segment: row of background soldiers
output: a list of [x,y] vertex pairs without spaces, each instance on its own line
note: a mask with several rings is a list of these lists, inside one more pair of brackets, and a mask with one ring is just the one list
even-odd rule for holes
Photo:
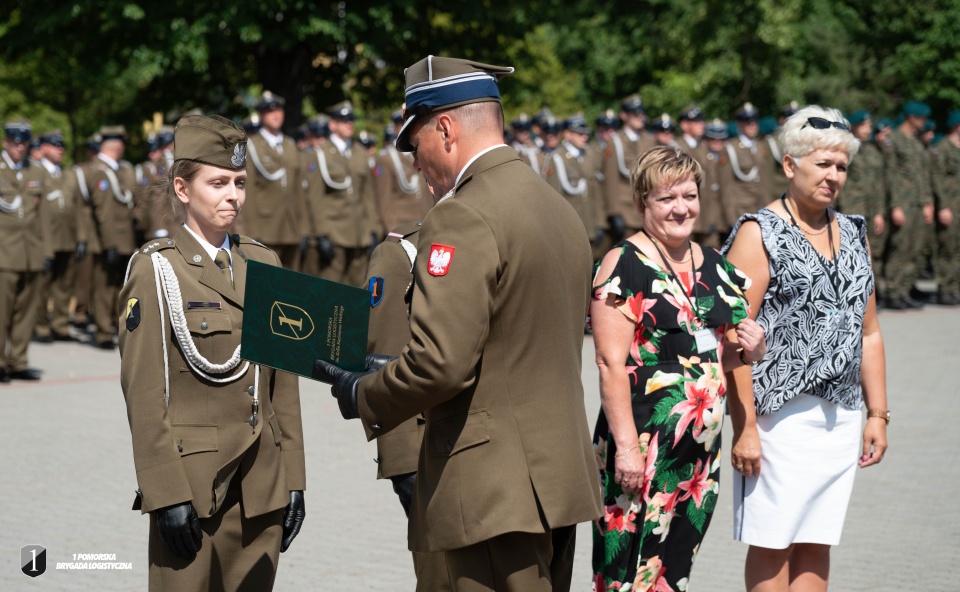
[[[40,374],[27,366],[26,346],[32,333],[41,341],[73,339],[69,330],[70,310],[81,327],[92,316],[94,344],[113,349],[118,296],[128,258],[142,242],[170,236],[181,217],[166,193],[173,151],[173,129],[162,127],[148,138],[149,159],[135,167],[123,160],[127,135],[121,126],[107,126],[86,140],[88,161],[62,171],[64,138],[56,129],[34,138],[29,123],[11,122],[4,126],[4,147],[0,170],[0,339],[6,345],[0,380],[38,378]],[[423,218],[434,201],[407,154],[397,152],[392,141],[402,122],[402,111],[393,112],[381,151],[366,132],[355,133],[355,114],[350,102],[338,103],[297,130],[293,138],[283,135],[284,100],[266,91],[255,105],[257,114],[244,122],[249,135],[247,198],[236,229],[275,249],[286,267],[353,285],[364,285],[370,251],[389,230]],[[650,121],[639,95],[622,100],[618,114],[609,110],[596,119],[594,131],[580,114],[561,121],[545,110],[533,119],[522,115],[506,126],[506,140],[578,211],[599,258],[612,244],[640,229],[642,220],[633,202],[629,171],[639,154],[655,145],[672,145],[692,154],[704,168],[700,215],[695,230],[695,239],[718,248],[740,215],[761,208],[784,192],[787,183],[780,166],[782,154],[774,134],[777,124],[800,108],[795,102],[781,109],[779,122],[766,121],[749,102],[735,114],[734,121],[710,120],[694,104],[682,111],[676,121],[666,113]],[[949,115],[947,136],[937,143],[928,105],[909,101],[898,121],[874,120],[863,110],[850,115],[853,132],[864,143],[852,166],[837,209],[868,217],[876,269],[887,289],[881,303],[895,309],[921,306],[911,293],[921,271],[933,266],[940,304],[960,304],[960,248],[953,216],[960,204],[960,111]]]
[[[801,108],[795,101],[781,109],[778,120],[761,116],[749,102],[743,105],[730,123],[716,118],[708,122],[699,107],[690,104],[675,121],[668,113],[648,120],[642,99],[635,94],[622,100],[618,116],[610,110],[595,119],[595,137],[582,114],[559,120],[545,108],[534,119],[522,114],[509,124],[509,141],[529,164],[576,208],[593,243],[595,257],[600,258],[615,242],[641,229],[641,217],[633,201],[629,170],[639,155],[651,147],[668,144],[688,153],[700,163],[705,174],[700,189],[700,215],[694,228],[694,240],[708,246],[721,247],[736,220],[744,213],[756,211],[786,192],[788,182],[782,168],[783,153],[775,133],[779,125]],[[937,302],[944,305],[960,305],[960,239],[954,219],[960,205],[960,111],[951,112],[947,122],[948,135],[937,137],[928,104],[911,100],[896,121],[885,118],[874,120],[865,109],[850,114],[851,130],[862,144],[849,169],[847,182],[836,206],[840,212],[865,216],[880,290],[878,304],[895,310],[923,307],[916,281],[932,270],[937,283]]]

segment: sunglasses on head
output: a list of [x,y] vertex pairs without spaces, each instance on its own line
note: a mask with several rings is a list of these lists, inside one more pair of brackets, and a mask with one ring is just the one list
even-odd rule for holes
[[831,121],[820,117],[810,117],[801,128],[802,129],[809,126],[815,129],[822,130],[828,129],[831,127],[849,132],[850,128],[844,123]]

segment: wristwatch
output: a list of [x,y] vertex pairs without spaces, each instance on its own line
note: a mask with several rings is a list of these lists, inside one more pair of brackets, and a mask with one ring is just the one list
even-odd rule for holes
[[867,413],[867,419],[875,417],[884,419],[886,425],[889,425],[890,419],[890,410],[869,410]]

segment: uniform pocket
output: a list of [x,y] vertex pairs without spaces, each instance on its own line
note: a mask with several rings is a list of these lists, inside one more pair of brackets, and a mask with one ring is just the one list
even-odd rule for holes
[[464,450],[489,442],[490,438],[488,426],[488,414],[486,409],[481,409],[462,415],[449,417],[428,425],[429,435],[429,453],[430,457],[445,456],[452,456]]
[[181,456],[204,452],[215,452],[219,450],[218,429],[216,424],[173,424],[171,428],[174,439]]
[[216,364],[222,364],[228,360],[236,347],[235,339],[231,338],[233,327],[229,311],[214,309],[197,309],[184,311],[188,329],[199,353],[210,362]]
[[279,424],[274,414],[274,416],[269,417],[268,422],[272,431],[274,443],[278,446],[280,446],[282,441],[282,431]]

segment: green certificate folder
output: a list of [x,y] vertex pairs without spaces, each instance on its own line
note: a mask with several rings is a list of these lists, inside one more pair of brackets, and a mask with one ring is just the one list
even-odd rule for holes
[[370,291],[254,261],[248,260],[241,345],[241,358],[312,379],[314,360],[321,359],[331,362],[349,371],[364,370],[370,309]]

